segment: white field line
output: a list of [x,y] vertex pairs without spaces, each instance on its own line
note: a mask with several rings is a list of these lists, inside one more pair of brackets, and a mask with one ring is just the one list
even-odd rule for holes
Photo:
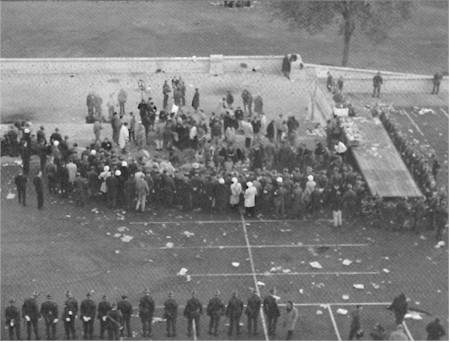
[[[355,303],[351,303],[348,302],[344,303],[294,303],[294,306],[298,307],[302,307],[331,306],[354,306],[358,305],[367,306],[384,306],[389,305],[392,303],[390,302],[381,302]],[[159,305],[154,307],[159,310],[164,309],[164,305]],[[285,307],[286,305],[287,304],[281,303],[277,304],[281,307]],[[181,310],[182,309],[186,306],[184,305],[180,305],[178,306]],[[134,310],[139,310],[139,307],[133,307]]]
[[333,326],[338,340],[340,341],[342,340],[335,320],[334,315],[331,309],[330,305],[327,305],[327,309],[328,309]]
[[440,111],[448,118],[449,118],[449,114],[442,108],[440,108]]
[[403,324],[406,334],[407,334],[409,339],[412,341],[414,341],[414,340],[407,325],[406,324],[405,320],[404,322],[403,320]]
[[[245,238],[248,250],[251,267],[252,274],[254,282],[255,288],[259,297],[261,298],[261,293],[260,295],[259,287],[257,281],[254,264],[252,253],[247,231],[245,222],[244,218],[241,213],[241,220],[245,236]],[[260,314],[262,322],[263,329],[266,341],[269,341],[269,337],[268,334],[264,315],[262,307],[260,307]]]
[[[251,248],[298,248],[331,247],[329,248],[336,247],[367,247],[369,244],[309,244],[307,245],[252,245]],[[183,247],[185,246],[175,247],[147,247],[144,249],[151,250],[156,250],[179,249],[245,249],[249,247],[242,245],[230,245],[228,246],[189,246]]]
[[[188,274],[192,277],[221,277],[244,276],[252,276],[256,279],[256,276],[269,276],[267,277],[276,276],[285,276],[308,275],[312,275],[316,276],[325,275],[379,275],[381,272],[374,271],[368,272],[370,271],[364,272],[341,272],[338,271],[334,272],[301,272],[279,273],[253,273],[255,272],[249,273],[220,273],[198,274]],[[251,265],[252,263],[252,259],[250,259]]]
[[[148,225],[157,224],[180,225],[189,223],[190,224],[208,224],[233,223],[237,223],[242,224],[242,221],[237,220],[233,220],[201,221],[191,221],[188,220],[184,221],[163,221],[133,222],[129,222],[129,224],[138,225]],[[297,222],[300,224],[303,222],[307,222],[309,221],[293,220],[285,219],[283,220],[255,220],[247,221],[248,224],[265,223],[274,223],[293,222]],[[327,219],[317,219],[313,221],[326,222],[326,221],[330,222],[334,221]]]
[[192,319],[193,331],[193,337],[194,341],[197,341],[197,334],[195,321],[196,320]]
[[423,136],[424,136],[424,134],[420,129],[419,127],[411,117],[407,111],[406,110],[402,110],[409,119],[415,127],[419,133]]

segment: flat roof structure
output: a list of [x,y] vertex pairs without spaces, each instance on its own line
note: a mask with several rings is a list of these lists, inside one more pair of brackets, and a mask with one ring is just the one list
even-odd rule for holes
[[385,129],[378,118],[362,117],[351,117],[342,119],[347,126],[344,130],[348,139],[353,140],[352,135],[358,135],[358,145],[350,148],[353,154],[365,179],[372,194],[378,193],[383,197],[420,197],[422,194]]

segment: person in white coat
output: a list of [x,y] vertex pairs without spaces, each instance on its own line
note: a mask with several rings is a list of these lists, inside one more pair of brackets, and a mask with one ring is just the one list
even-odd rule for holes
[[119,132],[119,136],[118,140],[119,146],[123,153],[126,153],[125,147],[129,139],[129,134],[128,125],[126,122],[122,124],[122,125]]
[[286,340],[292,340],[294,330],[295,330],[296,323],[298,319],[299,315],[298,311],[294,306],[292,300],[287,302],[285,320],[283,326],[288,329],[287,330],[287,335]]
[[236,209],[238,207],[240,198],[240,194],[242,193],[242,187],[240,183],[238,181],[236,177],[233,177],[232,179],[232,183],[230,187],[231,192],[230,199],[230,204],[232,209]]
[[244,194],[244,203],[246,211],[246,214],[250,217],[254,217],[255,213],[255,200],[257,192],[257,190],[255,186],[254,188],[252,181],[251,183],[250,181],[246,183],[247,187]]

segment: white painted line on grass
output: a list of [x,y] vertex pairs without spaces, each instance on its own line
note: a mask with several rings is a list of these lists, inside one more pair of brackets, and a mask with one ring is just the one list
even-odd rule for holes
[[449,118],[449,114],[442,108],[440,108],[440,111],[448,118]]
[[408,337],[411,341],[415,341],[414,340],[407,325],[406,324],[405,320],[404,322],[403,320],[403,325],[406,333]]
[[[223,220],[201,221],[191,221],[188,220],[184,221],[159,221],[137,222],[131,222],[128,224],[139,225],[162,224],[175,224],[179,225],[188,223],[193,224],[191,223],[198,224],[209,224],[232,223],[237,223],[241,224],[243,221],[233,220]],[[318,219],[306,221],[290,219],[277,220],[273,220],[267,219],[269,220],[252,220],[245,222],[250,224],[263,223],[275,223],[292,222],[296,222],[298,223],[314,221],[315,222],[333,222],[332,220],[326,219]]]
[[194,341],[197,341],[197,330],[196,326],[195,321],[196,320],[192,319],[193,333],[193,334]]
[[331,309],[330,305],[327,305],[327,306],[334,329],[338,340],[340,341],[342,340],[335,320],[334,315]]
[[411,117],[409,114],[406,110],[403,111],[405,114],[409,119],[415,127],[419,133],[423,136],[424,136],[424,134],[420,129],[419,127]]
[[[261,298],[261,296],[256,276],[254,263],[252,254],[250,244],[246,227],[246,224],[244,218],[241,213],[241,220],[244,232],[246,242],[248,250],[251,267],[252,275],[254,280],[255,290],[256,290],[259,297]],[[264,315],[262,307],[260,307],[260,316],[262,320],[263,329],[266,341],[269,341],[269,337],[268,334]]]
[[[252,245],[251,248],[259,248],[257,249],[266,248],[298,248],[331,247],[367,247],[369,244],[311,244],[307,245]],[[147,247],[144,249],[151,250],[156,250],[179,249],[245,249],[249,246],[241,245],[230,245],[228,246],[198,246],[162,247]]]
[[[276,276],[285,276],[308,275],[312,275],[316,276],[325,275],[377,275],[381,272],[341,272],[337,271],[335,272],[301,272],[279,273],[258,273],[254,272],[250,273],[219,273],[197,274],[190,274],[190,276],[195,277],[221,277],[244,276],[252,276],[256,279],[256,276],[269,276],[267,277]],[[251,262],[252,258],[250,261]]]

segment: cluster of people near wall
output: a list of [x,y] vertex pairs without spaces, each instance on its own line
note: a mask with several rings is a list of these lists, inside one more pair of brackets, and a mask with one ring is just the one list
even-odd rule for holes
[[[21,320],[25,320],[27,339],[31,341],[33,331],[36,340],[40,340],[39,319],[44,319],[47,340],[55,340],[59,318],[63,322],[66,340],[77,340],[77,318],[82,322],[82,334],[84,340],[93,340],[95,319],[99,322],[99,338],[103,340],[106,334],[108,341],[134,337],[131,321],[134,310],[127,294],[123,294],[118,302],[111,302],[106,294],[102,295],[102,299],[96,304],[93,298],[93,291],[89,291],[79,305],[72,292],[68,289],[62,311],[49,293],[43,303],[39,306],[38,301],[39,293],[35,292],[25,300],[20,310],[12,298],[5,310],[5,325],[9,335],[9,340],[13,340],[16,334],[17,341],[21,339]],[[223,316],[229,319],[227,336],[241,335],[241,326],[240,321],[243,314],[247,315],[247,335],[259,335],[258,323],[260,318],[265,319],[267,335],[272,338],[276,336],[278,321],[282,318],[287,340],[292,340],[299,317],[299,312],[292,300],[285,302],[285,309],[281,309],[275,289],[271,289],[262,301],[258,290],[251,289],[246,305],[236,291],[232,291],[231,297],[226,306],[222,299],[220,291],[216,291],[205,307],[200,301],[195,290],[191,292],[192,297],[186,302],[182,314],[187,320],[187,337],[201,337],[201,326],[200,321],[205,309],[206,313],[210,318],[208,326],[208,334],[217,337],[220,333],[219,326]],[[180,308],[171,290],[163,304],[163,313],[161,318],[155,317],[156,305],[149,288],[146,288],[140,298],[137,310],[142,326],[142,338],[154,338],[153,327],[155,320],[165,322],[167,337],[177,337],[177,320]],[[407,297],[403,293],[396,297],[387,309],[394,313],[396,329],[389,334],[380,323],[376,323],[369,335],[374,340],[409,340],[404,330],[403,322],[408,310]],[[359,339],[365,335],[361,320],[363,305],[357,305],[349,314],[351,320],[348,340]],[[426,325],[427,340],[438,340],[447,334],[438,316]]]

